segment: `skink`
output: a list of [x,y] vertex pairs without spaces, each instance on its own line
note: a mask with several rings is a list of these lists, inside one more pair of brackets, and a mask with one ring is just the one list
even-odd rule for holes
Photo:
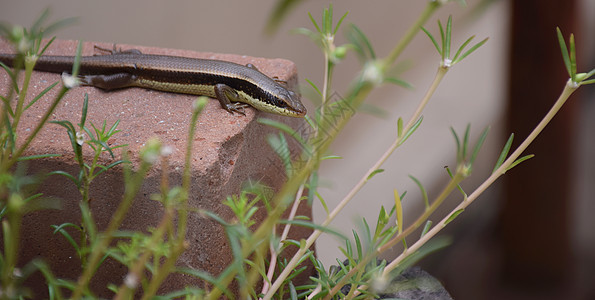
[[[298,95],[278,82],[259,71],[251,65],[245,66],[225,61],[190,58],[174,56],[144,54],[135,49],[123,51],[112,51],[107,55],[85,56],[81,57],[79,77],[83,85],[87,85],[109,90],[130,87],[139,87],[169,92],[207,96],[219,100],[222,107],[231,113],[236,112],[244,114],[243,110],[248,105],[265,112],[294,117],[303,117],[306,113],[306,109],[300,100]],[[58,73],[71,72],[74,60],[74,56],[40,56],[35,66],[35,70]],[[0,62],[11,67],[16,55],[7,54],[0,54]]]

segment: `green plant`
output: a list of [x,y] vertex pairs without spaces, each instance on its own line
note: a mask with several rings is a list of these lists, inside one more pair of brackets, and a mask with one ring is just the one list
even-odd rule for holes
[[[362,103],[371,90],[384,83],[396,83],[403,86],[408,86],[403,81],[392,76],[391,68],[401,52],[420,28],[427,34],[441,56],[436,76],[417,109],[406,124],[399,117],[395,141],[335,208],[320,225],[311,225],[315,232],[306,240],[300,241],[300,249],[264,292],[263,300],[279,297],[274,293],[288,284],[286,280],[292,273],[294,269],[308,255],[308,249],[323,231],[327,231],[331,221],[365,184],[377,174],[382,172],[381,166],[392,153],[397,148],[421,125],[423,110],[447,71],[485,43],[487,38],[465,50],[474,37],[468,38],[450,58],[452,21],[450,17],[444,28],[439,21],[440,43],[422,26],[442,2],[430,1],[418,20],[385,59],[378,59],[369,41],[358,28],[352,25],[348,34],[351,45],[334,46],[334,36],[344,19],[345,15],[334,26],[332,22],[332,7],[324,11],[320,25],[311,17],[316,31],[300,30],[320,46],[324,55],[324,78],[321,89],[309,82],[320,97],[320,108],[308,122],[311,132],[309,140],[297,139],[304,150],[300,157],[291,162],[287,157],[287,147],[282,137],[270,139],[271,144],[278,152],[290,174],[288,182],[272,202],[276,205],[270,218],[279,218],[275,210],[284,211],[296,193],[295,199],[301,199],[302,186],[309,188],[308,201],[314,201],[315,197],[327,208],[324,199],[317,191],[317,170],[322,160],[336,156],[325,156],[328,146]],[[370,296],[368,288],[377,278],[385,278],[393,276],[418,257],[433,247],[421,248],[443,228],[452,221],[490,185],[500,176],[533,155],[520,156],[536,137],[574,90],[581,85],[594,82],[589,79],[595,72],[577,74],[574,50],[574,40],[571,35],[569,53],[559,33],[562,52],[571,79],[556,104],[534,131],[513,153],[509,155],[513,135],[507,142],[494,168],[494,172],[469,196],[458,183],[471,174],[474,161],[487,135],[486,129],[472,148],[469,141],[470,131],[468,126],[462,139],[453,131],[457,147],[457,165],[453,170],[447,169],[450,181],[434,200],[430,202],[421,182],[411,177],[421,188],[426,210],[406,228],[401,206],[402,196],[395,191],[395,205],[389,214],[382,208],[375,231],[370,230],[366,223],[363,240],[367,241],[368,248],[362,248],[362,238],[354,232],[357,252],[348,244],[342,251],[347,258],[347,263],[339,263],[340,271],[327,274],[319,262],[313,260],[319,275],[316,288],[310,287],[311,293],[308,298],[346,298]],[[362,69],[344,98],[332,103],[328,103],[331,93],[332,75],[337,63],[343,58],[347,49],[354,49],[363,63]],[[445,198],[456,190],[460,191],[462,198],[461,203],[439,222],[434,225],[428,219]],[[404,249],[400,256],[386,265],[376,265],[376,257],[390,249],[398,243],[403,243]],[[408,244],[406,238],[415,230],[425,224],[422,234],[413,244]],[[295,137],[296,132],[280,124],[268,121],[262,123],[275,126],[290,136]],[[275,222],[266,220],[255,233],[267,232]],[[386,215],[396,217],[396,225],[386,227]],[[243,255],[264,250],[264,248],[245,249]],[[345,293],[341,292],[342,288],[350,284],[351,288]],[[269,241],[263,233],[263,241]],[[218,297],[216,292],[210,299]]]
[[[323,11],[321,23],[309,15],[315,30],[301,29],[296,30],[310,38],[321,48],[324,58],[322,85],[308,81],[315,94],[319,109],[306,118],[306,128],[297,130],[276,121],[261,119],[261,123],[279,129],[279,133],[266,138],[281,159],[288,181],[277,192],[258,184],[247,185],[240,194],[227,197],[223,202],[236,216],[230,221],[212,212],[188,206],[192,147],[198,116],[205,104],[205,98],[195,102],[188,134],[182,186],[170,186],[168,179],[168,150],[155,140],[148,141],[141,153],[138,167],[129,165],[125,156],[103,166],[98,158],[106,152],[115,160],[114,148],[108,145],[107,140],[116,133],[118,124],[86,127],[87,101],[85,96],[81,120],[77,127],[68,121],[53,122],[66,129],[80,171],[74,175],[60,170],[50,173],[64,176],[73,182],[80,192],[81,224],[66,223],[53,227],[71,243],[80,258],[82,273],[77,282],[56,278],[44,262],[35,260],[18,269],[16,263],[18,258],[19,230],[23,215],[34,209],[56,206],[26,189],[38,180],[26,174],[20,161],[51,156],[22,157],[23,153],[45,123],[68,88],[76,85],[77,65],[49,109],[30,136],[19,142],[16,132],[21,114],[58,83],[52,85],[30,103],[24,103],[35,59],[44,52],[40,39],[45,32],[38,23],[31,29],[2,27],[2,31],[20,52],[15,71],[3,66],[15,83],[8,96],[2,98],[0,166],[0,185],[3,250],[0,256],[1,298],[12,299],[30,297],[22,281],[38,269],[46,278],[51,299],[62,299],[64,290],[70,290],[72,299],[95,298],[88,284],[100,264],[109,257],[127,266],[128,273],[121,284],[109,286],[117,299],[130,299],[141,289],[143,299],[158,298],[218,299],[223,296],[235,298],[230,286],[235,283],[241,299],[358,299],[375,297],[390,280],[426,254],[448,244],[448,240],[435,238],[438,232],[456,218],[499,177],[533,155],[520,156],[578,87],[595,82],[591,77],[595,72],[577,73],[574,37],[570,36],[568,49],[559,29],[558,34],[563,58],[570,78],[556,103],[527,139],[510,154],[513,135],[507,141],[490,176],[469,195],[459,184],[471,174],[475,160],[489,132],[485,128],[476,142],[470,141],[470,125],[461,135],[452,130],[456,146],[456,166],[446,169],[449,181],[436,196],[431,196],[417,178],[410,176],[421,190],[424,211],[411,222],[403,213],[402,202],[406,195],[394,189],[394,205],[389,208],[381,207],[374,222],[362,219],[363,231],[353,231],[353,242],[331,229],[331,222],[368,182],[384,171],[383,164],[423,123],[423,111],[449,70],[486,43],[487,38],[472,46],[472,36],[451,52],[452,17],[444,25],[438,21],[439,41],[423,26],[446,1],[428,1],[426,7],[402,38],[385,57],[379,57],[363,31],[353,24],[347,26],[348,45],[335,45],[335,37],[347,17],[346,13],[334,24],[332,5]],[[330,208],[319,190],[318,170],[326,160],[340,158],[329,153],[329,147],[354,114],[365,104],[370,92],[388,83],[403,87],[411,86],[398,76],[397,60],[404,49],[420,31],[425,32],[440,55],[435,77],[412,116],[398,118],[392,143],[335,208]],[[216,221],[225,229],[234,258],[221,274],[209,274],[205,271],[175,266],[177,259],[187,249],[186,236],[188,214],[197,214]],[[160,162],[163,170],[160,193],[150,198],[162,204],[164,213],[155,227],[142,232],[126,232],[118,230],[150,168]],[[105,231],[98,230],[88,205],[90,185],[97,176],[116,167],[123,169],[125,189],[119,206]],[[317,260],[310,247],[325,231],[345,240],[345,246],[338,250],[346,259],[329,268]],[[342,99],[333,98],[333,74],[350,50],[356,53],[362,65]],[[158,296],[156,292],[167,276],[174,272],[186,274],[206,283],[204,288],[192,287]],[[297,214],[297,206],[304,201],[320,201],[328,214],[319,225]],[[428,219],[454,190],[461,194],[461,202],[436,224]],[[318,274],[310,283],[300,285],[293,280],[307,268],[300,265],[307,261],[313,264]],[[314,231],[306,240],[287,239],[292,226],[306,226]],[[397,258],[389,262],[377,258],[396,245],[402,245],[403,250]],[[17,83],[19,67],[25,66],[25,78],[21,88]],[[299,144],[299,153],[291,153],[290,138]],[[298,249],[289,260],[281,255],[290,248]],[[80,230],[80,241],[72,237],[67,228]],[[258,223],[255,218],[258,210],[264,210],[266,218]],[[83,148],[89,146],[93,155],[83,156]],[[421,228],[421,236],[412,238],[412,233]],[[277,232],[279,225],[284,225],[282,233]],[[284,0],[280,7],[290,7]],[[263,289],[256,290],[260,281]]]
[[[38,270],[45,274],[48,281],[53,283],[57,280],[51,276],[51,271],[43,262],[36,260],[30,262],[21,268],[16,268],[19,255],[20,233],[22,218],[27,213],[38,209],[58,208],[60,204],[55,201],[43,198],[41,193],[32,193],[27,187],[36,184],[38,180],[33,176],[25,175],[25,161],[56,156],[55,154],[49,154],[30,156],[23,155],[45,124],[68,90],[66,87],[62,87],[46,112],[27,137],[20,137],[17,132],[22,114],[32,106],[51,89],[55,87],[57,83],[52,84],[29,102],[25,103],[31,78],[33,67],[37,59],[45,50],[52,40],[43,45],[42,39],[44,35],[57,29],[72,21],[71,19],[54,23],[46,27],[42,26],[48,15],[45,11],[30,30],[19,27],[0,26],[0,31],[2,35],[14,44],[17,51],[17,57],[15,61],[16,68],[12,71],[5,64],[0,64],[10,77],[13,83],[6,96],[0,96],[2,107],[0,114],[0,207],[2,222],[3,250],[0,256],[1,298],[16,298],[26,296],[28,292],[23,288],[22,283],[29,275]],[[17,83],[20,73],[24,67],[24,78],[20,87]]]
[[[119,122],[118,120],[107,130],[105,121],[99,129],[94,124],[90,124],[94,130],[95,135],[85,124],[87,116],[88,100],[88,95],[85,94],[80,122],[78,125],[81,131],[77,131],[73,124],[69,121],[53,121],[49,123],[57,124],[66,128],[68,136],[74,151],[75,159],[79,166],[79,174],[75,176],[60,170],[55,171],[48,173],[51,175],[63,175],[74,183],[81,194],[82,198],[79,204],[82,219],[81,224],[65,223],[53,226],[55,233],[59,232],[64,236],[75,249],[82,264],[83,270],[86,266],[86,255],[90,251],[87,244],[88,240],[95,240],[96,228],[89,205],[90,196],[89,191],[92,182],[97,176],[110,169],[125,162],[124,160],[117,160],[106,166],[101,165],[99,162],[100,155],[105,152],[109,153],[112,159],[114,158],[113,150],[127,145],[120,145],[112,147],[107,144],[108,140],[115,134],[119,132],[116,128]],[[86,164],[83,155],[83,145],[88,144],[94,153],[91,164]],[[78,244],[65,228],[71,228],[80,231],[80,240]],[[86,141],[84,131],[91,138]]]

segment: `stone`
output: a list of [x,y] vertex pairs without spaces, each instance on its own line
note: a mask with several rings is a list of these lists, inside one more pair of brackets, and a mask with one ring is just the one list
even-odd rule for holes
[[[222,202],[226,196],[239,193],[243,184],[249,180],[266,184],[274,189],[280,187],[285,180],[284,169],[281,162],[266,141],[266,136],[276,130],[257,122],[257,118],[270,118],[287,124],[295,128],[306,126],[303,119],[273,115],[247,108],[245,116],[224,111],[217,100],[210,100],[199,118],[193,144],[192,164],[192,181],[189,203],[191,207],[209,210],[229,221],[234,215]],[[68,120],[74,124],[79,123],[85,92],[89,96],[87,125],[101,126],[104,121],[110,126],[119,120],[118,132],[109,142],[110,146],[127,145],[133,167],[139,164],[139,151],[149,139],[155,137],[172,149],[168,169],[170,186],[180,185],[192,106],[195,96],[169,93],[138,88],[130,88],[107,92],[91,87],[78,87],[71,90],[57,107],[50,120]],[[56,277],[76,280],[81,272],[81,264],[72,247],[61,234],[53,234],[50,226],[69,222],[80,224],[79,202],[82,198],[75,185],[64,176],[53,175],[46,178],[38,189],[44,196],[61,199],[62,209],[35,211],[24,216],[22,231],[20,265],[39,257],[49,264]],[[195,268],[218,275],[231,260],[228,240],[222,227],[211,220],[190,212],[187,238],[189,248],[178,261],[179,266]],[[75,175],[79,168],[73,158],[73,151],[65,129],[55,124],[47,124],[30,146],[25,155],[32,155],[53,153],[61,156],[28,161],[27,174],[41,174],[59,169]],[[291,88],[297,85],[297,68],[292,62],[282,59],[267,59],[236,55],[123,45],[116,45],[122,49],[138,49],[144,53],[226,60],[242,64],[252,64],[265,74],[287,82]],[[148,227],[157,225],[163,213],[161,204],[150,199],[151,195],[159,193],[162,170],[158,163],[149,173],[126,218],[120,229],[145,231]],[[122,170],[118,167],[100,175],[92,184],[90,205],[99,229],[105,229],[120,201],[124,190]],[[91,288],[97,296],[107,298],[113,294],[105,288],[110,283],[120,285],[127,272],[127,268],[111,259],[101,265],[92,281]],[[57,93],[57,86],[24,113],[17,132],[21,142],[33,130]],[[60,80],[60,74],[33,72],[27,102],[49,85]],[[177,274],[166,279],[162,292],[180,289],[187,285],[203,286],[203,282],[193,277]],[[45,55],[75,55],[78,41],[56,40],[46,51]],[[39,273],[28,280],[36,298],[48,296],[45,281]],[[0,93],[6,96],[11,83],[6,72],[0,70]],[[94,45],[111,49],[111,44],[86,42],[83,49],[83,55],[94,55]],[[309,234],[309,230],[293,226],[291,238],[300,240]],[[0,53],[13,52],[8,43],[1,40]],[[304,203],[298,214],[311,216],[311,208]],[[105,152],[99,159],[104,165],[114,160]],[[90,161],[91,149],[85,145],[85,158]],[[116,159],[121,159],[122,148],[115,151]]]

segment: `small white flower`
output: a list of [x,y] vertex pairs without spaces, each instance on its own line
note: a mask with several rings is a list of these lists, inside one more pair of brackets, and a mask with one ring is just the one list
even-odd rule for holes
[[442,63],[442,66],[446,68],[450,68],[452,65],[452,60],[448,58],[445,58]]
[[383,81],[383,72],[379,63],[375,62],[368,62],[364,67],[363,74],[362,76],[364,81],[372,83],[374,85],[380,85]]
[[380,275],[381,276],[376,275],[372,280],[371,282],[371,286],[372,290],[376,293],[380,293],[386,290],[390,282],[389,278],[386,277],[388,276],[384,276]]
[[142,160],[150,164],[152,164],[156,163],[161,155],[161,148],[162,148],[161,144],[158,139],[153,138],[149,140],[148,140],[146,144],[141,151],[141,156]]
[[80,80],[77,78],[67,73],[62,73],[62,80],[63,84],[66,88],[71,89],[80,86]]
[[132,273],[128,273],[125,278],[124,281],[124,283],[128,288],[133,289],[138,285],[139,281],[138,277],[137,275]]
[[85,138],[85,134],[82,132],[78,131],[77,133],[76,131],[76,141],[79,146],[82,146],[84,144]]
[[21,268],[14,268],[13,271],[13,276],[16,278],[21,278],[23,275],[20,269]]
[[173,147],[169,146],[170,145],[166,145],[161,148],[161,156],[166,157],[172,154],[174,150]]
[[159,154],[153,151],[149,151],[142,156],[143,160],[148,163],[153,164],[157,162],[159,158]]

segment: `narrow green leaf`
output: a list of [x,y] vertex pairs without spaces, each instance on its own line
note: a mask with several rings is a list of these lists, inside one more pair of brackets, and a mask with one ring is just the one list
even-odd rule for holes
[[403,213],[401,197],[396,189],[394,189],[394,195],[396,211],[396,217],[398,232],[398,234],[401,234],[403,230],[404,219],[403,218]]
[[54,198],[42,197],[44,193],[38,193],[24,199],[25,206],[22,213],[27,214],[31,212],[43,210],[58,210],[62,209],[62,204],[59,198]]
[[[0,95],[0,99],[4,105],[4,108],[5,106],[7,112],[9,113],[11,117],[14,117],[14,113],[10,105],[10,101],[5,97]],[[7,122],[10,123],[10,122],[11,121]],[[8,121],[8,118],[7,119]]]
[[[324,198],[317,192],[315,192],[316,195],[324,209],[327,216],[331,213],[330,212],[328,208],[328,206],[324,200]],[[311,200],[313,200],[313,198],[308,198],[308,204],[311,205]]]
[[417,129],[421,124],[423,119],[423,116],[416,121],[416,123],[402,136],[404,137],[400,140],[398,145],[402,145]]
[[426,190],[425,189],[422,184],[418,179],[411,175],[408,176],[416,183],[422,194],[422,195],[424,202],[425,208],[428,209],[429,207],[429,202]]
[[362,242],[357,233],[357,231],[353,230],[353,238],[355,242],[355,248],[357,251],[357,257],[361,259],[363,256],[364,258],[364,251],[362,246]]
[[125,163],[130,163],[130,161],[120,160],[117,161],[112,163],[107,166],[104,167],[100,170],[96,172],[93,176],[95,176],[95,177],[108,170],[118,165]]
[[377,218],[377,223],[375,229],[374,235],[374,239],[378,238],[382,233],[386,224],[388,223],[388,218],[389,218],[388,214],[385,209],[382,205]]
[[328,214],[328,208],[324,200],[318,192],[318,186],[319,182],[318,173],[317,171],[313,171],[309,178],[308,183],[308,204],[311,206],[314,200],[314,195],[316,195],[327,212]]
[[310,173],[310,178],[308,178],[308,205],[312,205],[314,201],[314,196],[316,195],[320,201],[323,207],[327,210],[326,204],[323,199],[318,192],[318,171],[314,170],[311,175]]
[[272,35],[277,32],[279,26],[282,22],[292,10],[292,8],[301,2],[301,0],[281,0],[276,2],[273,9],[268,18],[267,22],[265,26],[265,32],[270,35]]
[[84,96],[83,106],[82,109],[81,120],[79,124],[79,125],[82,129],[85,125],[87,115],[88,105],[88,93],[85,93]]
[[[4,63],[0,62],[0,66],[6,71],[10,79],[11,84],[12,82],[12,87],[15,94],[19,94],[20,90],[18,83],[18,79],[17,81],[15,77],[15,72],[10,68],[6,65]],[[17,65],[22,67],[22,59],[18,62],[14,62],[13,65],[16,69]],[[14,116],[14,114],[10,105],[5,106],[8,108],[11,113],[11,116]],[[5,103],[8,103],[8,100],[3,98]]]
[[463,60],[465,58],[476,50],[488,41],[489,38],[485,38],[485,39],[478,43],[472,47],[461,56],[458,60],[459,61]]
[[87,132],[85,133],[90,137],[88,138],[93,138],[94,135],[92,131],[91,133],[91,131],[86,125],[84,128],[83,126],[83,131]]
[[446,39],[444,29],[439,19],[438,22],[438,23],[440,31],[442,46],[442,50],[441,55],[442,55],[441,59],[443,60],[447,57],[445,56],[446,50]]
[[56,38],[56,36],[55,36],[51,38],[45,45],[41,51],[39,51],[38,55],[40,56],[44,54],[48,47],[53,43]]
[[49,86],[41,92],[32,100],[31,100],[25,108],[25,110],[29,108],[33,105],[42,97],[54,87],[59,83],[57,82],[56,82]]
[[483,131],[481,135],[474,148],[473,152],[469,161],[469,165],[472,166],[481,148],[487,137],[489,131],[489,127],[486,127]]
[[593,80],[586,80],[581,82],[581,85],[586,85],[595,83],[595,79],[591,79]]
[[377,170],[372,171],[368,177],[367,177],[366,181],[370,180],[373,176],[379,173],[385,172],[384,171],[384,169],[375,169]]
[[310,149],[310,148],[307,143],[301,136],[298,132],[297,132],[291,127],[284,123],[270,119],[264,118],[259,118],[257,121],[262,124],[270,126],[278,129],[286,133],[300,143],[300,144],[303,148],[307,150]]
[[59,233],[63,235],[69,243],[70,243],[77,253],[79,253],[80,249],[79,245],[77,243],[74,239],[64,228],[71,227],[79,231],[81,231],[81,227],[77,225],[72,223],[64,223],[60,225],[52,225],[50,226],[54,229],[53,234]]
[[385,83],[386,82],[398,85],[399,86],[409,89],[413,89],[413,85],[404,80],[393,77],[386,77],[383,79]]
[[114,135],[115,134],[120,132],[120,130],[117,130],[117,126],[118,126],[120,122],[119,118],[118,120],[116,120],[105,135],[106,138],[108,139]]
[[[460,185],[461,184],[457,184],[457,188],[462,195],[464,196],[464,200],[468,199],[467,198],[467,194],[466,193]],[[450,178],[453,179],[454,177],[449,167],[448,169],[447,165],[445,168]]]
[[452,60],[454,64],[455,63],[459,61],[458,60],[459,56],[464,49],[475,37],[475,35],[474,35],[469,38],[460,46]]
[[522,157],[514,161],[505,171],[507,171],[513,168],[519,164],[529,159],[534,157],[535,156],[534,154],[530,154]]
[[442,52],[440,47],[431,33],[423,27],[420,28],[426,33],[426,34],[430,39],[434,45],[439,54],[442,56]]
[[321,162],[322,160],[335,159],[342,159],[343,157],[336,155],[329,155],[321,157]]
[[375,52],[369,40],[360,28],[353,24],[350,24],[348,35],[348,37],[351,42],[355,47],[357,51],[361,54],[364,59],[368,60],[372,60],[376,59]]
[[292,170],[291,157],[291,153],[289,147],[285,138],[283,134],[279,132],[279,135],[271,134],[267,135],[266,139],[269,145],[273,150],[279,157],[285,169],[287,176],[291,175]]
[[336,35],[337,32],[340,27],[340,26],[344,20],[347,16],[349,12],[346,12],[339,20],[336,25],[333,31],[333,35]]
[[385,118],[389,115],[387,111],[383,108],[379,106],[369,103],[363,102],[358,108],[358,112],[359,112],[367,114],[374,116],[378,118],[387,119]]
[[69,17],[71,18],[67,18],[61,19],[47,26],[44,26],[43,30],[43,34],[47,36],[47,35],[60,29],[61,28],[66,27],[78,21],[78,18],[74,17]]
[[558,39],[562,54],[564,63],[566,67],[569,77],[572,77],[571,66],[570,58],[566,44],[563,36],[561,31],[559,27],[556,28],[557,32]]
[[421,234],[420,237],[421,238],[430,230],[432,225],[432,221],[431,220],[427,220],[425,224]]
[[78,76],[80,67],[80,61],[82,54],[82,44],[83,46],[82,40],[79,40],[78,43],[75,56],[74,59],[73,67],[71,75],[76,78]]
[[115,156],[111,148],[105,141],[99,140],[96,142],[98,143],[103,147],[104,151],[110,152],[109,153],[112,159],[116,157]]
[[318,32],[322,34],[322,32],[316,21],[310,12],[309,14],[308,12],[308,15],[312,23]]
[[62,156],[59,154],[43,154],[39,155],[23,156],[22,156],[17,159],[17,161],[22,161],[38,159],[43,158],[58,157]]
[[41,14],[35,21],[31,27],[30,31],[34,33],[37,32],[41,32],[42,28],[42,24],[46,21],[49,16],[50,13],[49,8],[45,8],[42,12]]
[[329,9],[325,9],[323,13],[323,17],[322,28],[323,32],[325,35],[330,33],[331,32],[332,24],[332,14],[333,10],[332,9],[332,5],[329,5]]
[[408,247],[407,242],[405,238],[402,239],[403,248],[406,250]]
[[310,30],[311,29],[303,28],[296,28],[289,31],[293,34],[297,34],[306,36],[319,46],[321,46],[321,36],[319,32],[315,32]]
[[96,240],[96,233],[97,231],[96,224],[92,216],[91,212],[87,203],[81,201],[79,205],[81,213],[81,217],[87,233],[89,240],[94,241]]
[[60,175],[64,176],[72,181],[77,187],[78,189],[80,186],[80,182],[77,178],[70,174],[64,171],[53,171],[47,174],[50,175]]
[[75,132],[73,131],[75,131],[74,127],[71,122],[67,121],[50,121],[49,123],[57,124],[64,127],[69,131]]
[[403,121],[401,117],[399,117],[397,123],[397,137],[400,138],[402,136],[403,132]]
[[462,159],[461,163],[467,156],[467,151],[469,143],[470,131],[471,126],[472,125],[468,124],[467,125],[463,139],[462,150]]
[[[343,249],[341,246],[340,248],[342,252],[346,258],[347,259],[352,261],[353,255],[353,251],[352,246],[349,240],[345,239],[345,243],[346,247]],[[337,262],[338,261],[340,266],[342,266],[342,264],[337,258]]]
[[445,226],[455,219],[458,215],[464,211],[464,209],[459,209],[451,214],[445,222],[444,225]]
[[571,73],[571,78],[574,80],[576,76],[577,70],[576,52],[575,45],[574,35],[572,34],[571,33],[569,42],[570,46],[570,53]]
[[507,157],[513,142],[514,138],[514,133],[512,133],[509,137],[503,148],[493,169],[492,173],[493,173],[500,167]]
[[307,79],[305,79],[307,83],[309,83],[312,88],[316,91],[319,96],[322,96],[322,93],[318,87],[310,80],[306,78]]
[[449,58],[450,56],[451,39],[452,27],[452,15],[450,15],[447,22],[446,31],[446,38],[445,49],[443,49],[445,52],[445,58]]
[[[288,286],[291,300],[296,300],[298,299],[297,292],[295,287],[291,281],[289,281],[289,288]],[[267,278],[265,273],[264,279],[265,278]]]
[[289,224],[299,226],[316,230],[319,230],[325,233],[328,233],[336,236],[342,239],[347,239],[347,237],[338,231],[332,229],[327,226],[322,226],[318,224],[315,224],[309,221],[297,219],[293,219],[295,220],[280,220],[279,223],[284,224]]
[[456,132],[453,127],[450,127],[451,132],[453,135],[455,139],[457,151],[456,150],[457,156],[457,164],[464,160],[463,159],[461,148],[461,143],[457,133]]

